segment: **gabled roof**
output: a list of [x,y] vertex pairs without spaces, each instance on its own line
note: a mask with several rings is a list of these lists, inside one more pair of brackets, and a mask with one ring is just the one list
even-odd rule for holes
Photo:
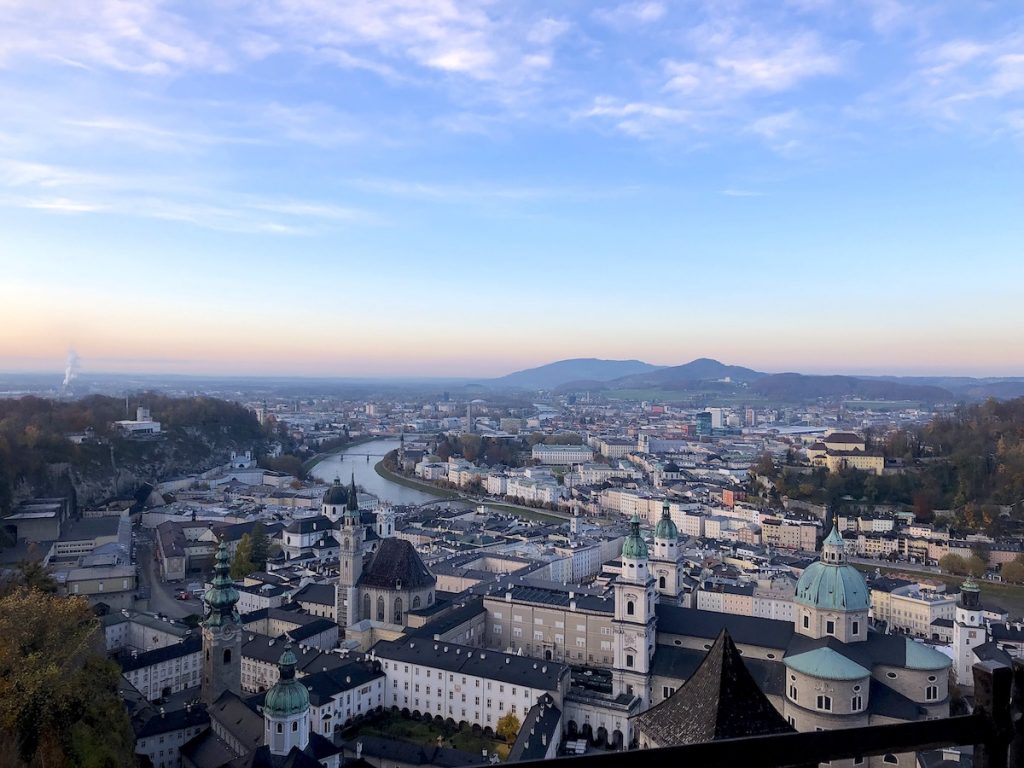
[[436,579],[427,568],[411,543],[403,539],[388,538],[383,540],[360,579],[360,585],[396,590],[411,590],[436,585]]
[[700,665],[686,683],[664,702],[633,718],[642,735],[648,737],[659,746],[683,745],[753,735],[793,732],[792,728],[778,712],[760,689],[747,669],[727,630],[723,629]]

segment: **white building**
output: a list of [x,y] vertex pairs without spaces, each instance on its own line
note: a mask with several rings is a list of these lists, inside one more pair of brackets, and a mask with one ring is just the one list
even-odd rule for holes
[[533,446],[531,455],[534,460],[543,464],[554,465],[564,465],[584,463],[592,461],[594,457],[594,450],[584,445],[554,445],[538,444]]

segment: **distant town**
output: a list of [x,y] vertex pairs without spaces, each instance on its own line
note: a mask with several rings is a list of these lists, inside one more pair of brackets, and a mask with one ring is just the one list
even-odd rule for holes
[[[1,554],[7,600],[86,600],[100,639],[97,653],[116,663],[116,701],[130,729],[127,750],[138,764],[158,768],[278,765],[466,766],[698,743],[730,736],[799,732],[927,720],[971,711],[978,662],[1012,665],[1024,649],[1024,521],[1016,486],[1024,401],[938,403],[815,397],[801,403],[708,394],[642,399],[572,388],[529,391],[400,392],[358,397],[249,392],[237,398],[131,392],[126,397],[68,392],[47,400],[30,394],[0,400],[0,437],[6,461]],[[988,465],[974,467],[955,448],[967,439],[990,440],[979,423],[1017,425],[1017,442],[1009,445],[1002,429]],[[913,766],[971,757],[949,749],[852,757],[844,764]]]

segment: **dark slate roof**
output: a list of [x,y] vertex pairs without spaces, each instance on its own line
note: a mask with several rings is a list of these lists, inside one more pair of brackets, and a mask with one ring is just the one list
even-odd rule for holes
[[335,586],[332,584],[326,584],[308,583],[296,592],[292,599],[297,602],[303,602],[334,606],[336,597],[335,592]]
[[[362,735],[357,739],[343,743],[344,748],[354,753],[357,749],[357,744],[362,744],[362,755],[374,758],[382,765],[386,763],[402,763],[412,765],[437,766],[441,768],[459,768],[463,766],[478,765],[484,761],[480,755],[449,748],[418,744],[391,738],[386,738],[369,735]],[[353,761],[346,757],[345,766],[351,766]]]
[[338,626],[335,622],[323,618],[317,620],[287,631],[286,633],[294,642],[299,643]]
[[1013,666],[1013,661],[1009,654],[998,646],[996,642],[991,641],[977,646],[972,649],[976,657],[981,661],[996,661],[1011,667]]
[[871,713],[899,720],[910,721],[921,719],[926,715],[926,710],[915,702],[876,679],[872,678],[870,682],[869,695],[869,708]]
[[[653,675],[667,677],[685,681],[691,677],[705,657],[706,651],[689,648],[663,645],[656,645],[651,667]],[[744,656],[742,661],[762,692],[771,695],[782,695],[785,685],[785,665],[781,662]]]
[[1024,641],[1024,630],[1020,624],[990,623],[990,629],[992,637],[996,641],[1020,643]]
[[197,726],[205,726],[211,721],[204,705],[195,706],[183,707],[159,712],[154,708],[148,708],[143,716],[133,719],[132,724],[136,740]]
[[685,608],[659,603],[656,607],[658,632],[716,639],[722,629],[727,629],[733,640],[739,644],[780,649],[786,649],[794,635],[793,622]]
[[252,709],[237,695],[229,691],[225,691],[209,706],[208,711],[211,720],[215,720],[244,747],[254,749],[263,743],[264,735],[264,722],[263,717]]
[[321,706],[339,694],[363,685],[372,680],[384,676],[383,672],[373,670],[372,665],[357,661],[352,661],[343,666],[325,671],[318,672],[302,677],[301,681],[309,691],[311,706]]
[[700,665],[686,683],[664,702],[633,718],[639,730],[661,746],[683,745],[744,736],[794,732],[792,728],[766,697],[747,669],[727,630],[723,629]]
[[124,655],[119,660],[123,671],[127,672],[146,667],[162,662],[186,656],[195,653],[200,653],[202,649],[202,636],[188,636],[181,642],[135,655]]
[[546,661],[451,643],[430,641],[418,638],[404,638],[397,641],[380,641],[371,649],[380,659],[413,663],[453,672],[480,677],[487,677],[505,683],[518,683],[531,688],[546,690],[558,689],[560,679],[570,671],[566,665],[552,661]]
[[360,580],[360,585],[390,589],[415,589],[432,586],[436,583],[436,579],[427,568],[411,543],[405,540],[396,538],[386,538],[381,544],[371,559]]
[[916,655],[909,666],[914,666],[920,663],[920,654],[933,655],[937,652],[920,643],[914,648],[915,642],[901,634],[884,634],[870,630],[864,643],[844,643],[833,637],[827,637],[815,639],[794,634],[787,650],[786,657],[792,656],[822,647],[828,647],[848,659],[868,669],[876,665],[899,667],[908,667],[908,650]]
[[[614,614],[614,599],[576,592],[571,599],[568,588],[562,590],[535,586],[517,585],[511,588],[513,602],[521,602],[564,607],[569,607],[571,602],[575,600],[578,610]],[[507,590],[503,590],[500,586],[492,592],[491,597],[500,598]]]
[[557,742],[560,736],[561,711],[556,707],[553,698],[546,693],[527,713],[507,760],[510,762],[526,760],[543,760],[552,742]]
[[311,517],[294,520],[284,530],[289,533],[308,533],[332,530],[334,526],[330,519],[322,515]]
[[485,612],[482,598],[477,597],[469,601],[464,605],[457,607],[437,618],[432,620],[421,626],[407,631],[407,636],[432,638],[436,635],[443,635],[467,621]]

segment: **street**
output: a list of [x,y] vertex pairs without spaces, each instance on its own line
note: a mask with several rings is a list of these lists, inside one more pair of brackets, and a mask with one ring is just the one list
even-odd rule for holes
[[159,577],[158,567],[155,562],[151,542],[140,539],[137,544],[137,561],[140,567],[140,588],[148,591],[150,596],[148,600],[137,601],[137,607],[142,610],[163,614],[172,618],[183,618],[191,614],[202,614],[202,602],[194,598],[187,601],[178,601],[175,596],[177,589],[161,581]]

